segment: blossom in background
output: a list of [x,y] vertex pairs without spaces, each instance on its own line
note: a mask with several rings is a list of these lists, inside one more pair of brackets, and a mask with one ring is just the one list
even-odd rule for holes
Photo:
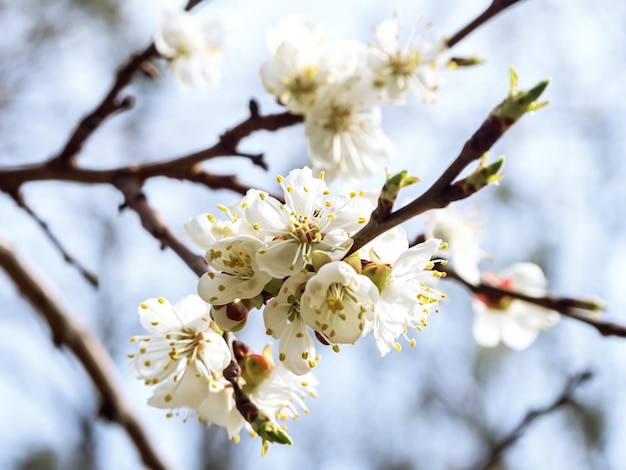
[[433,237],[441,239],[447,243],[446,251],[439,251],[437,255],[450,260],[456,272],[465,280],[476,285],[480,280],[480,272],[478,265],[483,254],[477,238],[475,224],[449,205],[448,208],[432,210],[426,214],[426,228],[425,233],[426,237]]
[[311,169],[305,168],[292,170],[286,178],[279,177],[278,180],[284,191],[285,204],[274,198],[261,193],[247,204],[245,210],[245,218],[261,237],[265,237],[265,246],[258,251],[256,259],[259,269],[268,273],[273,277],[281,279],[302,271],[310,262],[313,250],[323,251],[334,259],[339,259],[350,247],[352,243],[350,236],[366,224],[375,205],[361,193],[352,193],[346,197],[333,197],[322,178],[313,177]]
[[[559,320],[560,316],[557,312],[526,302],[508,297],[494,297],[483,295],[478,295],[474,297],[473,306],[475,313],[473,328],[473,335],[478,344],[487,347],[495,347],[500,341],[512,349],[521,350],[529,346],[536,338],[541,330],[548,330]],[[538,298],[546,294],[547,280],[540,267],[532,263],[517,263],[498,274],[486,273],[483,280],[488,283],[500,288],[517,292]]]
[[287,16],[280,21],[276,27],[269,29],[267,36],[268,46],[271,53],[276,53],[282,44],[289,42],[296,45],[301,44],[321,46],[325,41],[326,34],[323,25],[315,19],[302,15],[291,14]]
[[315,104],[305,117],[305,132],[309,140],[309,152],[313,168],[317,171],[324,170],[330,179],[341,177],[357,179],[369,176],[375,169],[373,157],[392,157],[396,152],[394,145],[385,134],[382,128],[380,106],[380,93],[371,86],[371,80],[360,75],[355,75],[344,80],[327,85],[320,91]]
[[434,94],[438,86],[438,79],[437,70],[441,63],[446,47],[442,40],[437,40],[424,37],[416,37],[416,27],[411,32],[410,37],[403,47],[398,45],[401,27],[397,21],[387,20],[374,29],[377,43],[370,46],[369,65],[375,73],[375,86],[383,90],[386,94],[388,101],[395,104],[403,104],[406,92],[410,89],[425,99],[430,100],[434,98]]
[[280,103],[296,114],[301,114],[307,111],[314,102],[318,89],[327,82],[332,70],[323,58],[325,41],[323,29],[320,24],[307,18],[299,16],[291,16],[284,19],[275,30],[270,31],[267,38],[275,57],[261,65],[260,74],[264,86],[269,93],[275,96]]
[[231,357],[230,352],[223,338],[211,329],[211,324],[206,304],[197,296],[192,295],[183,298],[173,305],[163,298],[149,299],[141,303],[138,311],[142,326],[153,334],[142,338],[134,337],[130,342],[139,343],[139,353],[130,355],[132,359],[131,366],[136,376],[144,380],[147,385],[159,384],[151,401],[151,405],[164,408],[174,408],[184,406],[192,406],[202,400],[203,394],[208,384],[230,363]]
[[205,388],[202,400],[192,408],[197,412],[200,421],[206,424],[207,427],[215,425],[226,429],[229,439],[234,440],[236,443],[239,439],[239,432],[246,423],[237,409],[235,399],[233,393],[232,384],[222,377],[220,377]]
[[165,20],[155,34],[154,39],[155,46],[160,55],[167,59],[174,78],[182,87],[203,86],[209,87],[214,85],[219,81],[220,68],[222,60],[222,29],[220,24],[216,19],[201,25],[193,15],[181,10],[173,10],[166,13]]

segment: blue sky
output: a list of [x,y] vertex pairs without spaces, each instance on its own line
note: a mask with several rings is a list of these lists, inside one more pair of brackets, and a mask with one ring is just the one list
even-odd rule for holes
[[[594,2],[523,1],[463,41],[453,52],[485,58],[483,66],[446,73],[435,106],[411,97],[407,106],[383,111],[385,130],[398,148],[398,157],[387,166],[421,176],[424,189],[448,164],[491,109],[508,92],[508,67],[515,65],[523,88],[549,77],[552,81],[546,95],[551,105],[524,119],[492,148],[492,156],[506,155],[505,180],[458,206],[479,217],[484,250],[490,255],[482,267],[496,270],[522,259],[540,262],[548,275],[552,292],[569,296],[597,296],[607,301],[610,316],[625,323],[626,302],[622,294],[626,253],[624,129],[626,104],[621,85],[625,80],[626,4],[615,0]],[[445,284],[449,299],[413,348],[380,359],[373,341],[344,349],[339,356],[326,351],[317,371],[320,397],[310,403],[311,413],[288,426],[297,446],[290,448],[273,447],[261,462],[258,440],[243,439],[232,451],[238,468],[462,468],[479,459],[485,448],[484,432],[498,437],[512,428],[530,408],[547,405],[559,394],[568,375],[590,367],[596,377],[576,395],[588,414],[557,412],[535,425],[506,456],[506,463],[515,469],[616,467],[626,459],[626,408],[623,340],[602,338],[590,327],[565,319],[526,351],[482,350],[472,342],[469,295],[455,285]],[[53,248],[34,222],[5,195],[0,195],[0,234],[50,280],[73,316],[100,336],[119,365],[119,382],[156,442],[176,468],[196,468],[207,436],[198,423],[169,420],[145,404],[150,391],[131,376],[125,357],[132,349],[126,339],[141,331],[135,313],[140,300],[159,295],[175,300],[195,290],[196,278],[172,252],[164,250],[141,228],[134,213],[117,211],[122,198],[113,188],[43,181],[25,186],[24,196],[73,254],[101,278],[101,288],[95,292]],[[485,6],[486,1],[306,2],[214,0],[197,13],[222,18],[227,35],[223,81],[217,90],[184,92],[175,87],[162,63],[162,81],[137,80],[128,90],[138,99],[136,109],[112,118],[88,142],[78,161],[87,167],[101,168],[177,157],[213,144],[221,132],[245,118],[249,98],[256,98],[267,113],[281,110],[262,88],[257,69],[269,57],[264,32],[287,14],[298,12],[318,17],[334,40],[348,38],[372,41],[371,28],[397,11],[407,26],[418,14],[444,35],[454,32]],[[75,1],[49,3],[32,0],[0,7],[0,26],[9,40],[0,48],[6,60],[0,66],[0,165],[17,165],[41,161],[57,152],[80,117],[97,103],[111,82],[113,70],[133,52],[143,48],[160,21],[163,1],[131,0],[118,9],[115,26],[99,19],[100,11]],[[98,406],[93,389],[71,354],[53,348],[45,325],[4,276],[0,274],[0,318],[4,340],[0,345],[0,467],[12,468],[30,452],[48,448],[58,455],[63,469],[80,456],[81,421],[92,422]],[[241,160],[216,159],[205,167],[220,174],[240,170],[241,180],[274,190],[274,176],[306,162],[306,143],[301,125],[272,134],[262,132],[243,142],[243,149],[265,152],[271,170],[266,173]],[[212,193],[187,183],[157,178],[144,187],[150,201],[179,235],[186,219],[237,197],[224,191]],[[116,425],[96,421],[90,428],[95,442],[95,468],[133,468],[139,465],[136,454]],[[264,343],[261,318],[255,318],[241,338],[260,350]],[[601,422],[601,445],[590,452],[584,428]],[[34,48],[32,30],[50,25],[49,38]],[[378,175],[362,183],[367,190],[381,185],[383,166]],[[407,224],[408,233],[419,233],[423,225],[418,221]],[[207,434],[224,438],[222,429]]]

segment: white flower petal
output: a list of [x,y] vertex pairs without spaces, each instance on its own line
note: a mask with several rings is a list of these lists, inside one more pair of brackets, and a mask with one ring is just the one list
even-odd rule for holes
[[297,375],[303,375],[311,371],[315,364],[315,349],[314,342],[311,336],[308,332],[304,321],[299,314],[284,330],[280,338],[279,355],[279,359],[285,366],[289,370]]
[[500,313],[493,313],[487,309],[485,305],[476,300],[472,302],[475,314],[472,330],[474,338],[479,345],[486,347],[496,347],[500,341],[502,333],[502,324],[504,320],[504,315]]
[[175,311],[173,306],[165,298],[152,298],[146,300],[139,305],[138,312],[142,326],[147,330],[153,333],[161,333],[181,328],[183,324],[179,316]]
[[154,407],[166,409],[185,408],[194,408],[203,400],[207,392],[208,388],[205,378],[196,376],[197,370],[190,366],[183,374],[177,377],[177,380],[169,379],[156,387],[152,395],[148,400],[148,404]]

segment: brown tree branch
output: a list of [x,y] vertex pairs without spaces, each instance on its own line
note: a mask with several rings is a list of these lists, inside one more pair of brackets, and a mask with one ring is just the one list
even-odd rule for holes
[[446,41],[447,46],[451,48],[489,20],[509,7],[519,2],[521,0],[493,0],[491,4],[476,18]]
[[[468,184],[454,184],[454,181],[469,164],[480,159],[503,134],[511,127],[527,112],[535,106],[535,101],[545,89],[548,83],[544,81],[527,91],[515,92],[514,86],[507,98],[494,108],[479,128],[465,144],[458,156],[435,182],[422,195],[405,206],[393,212],[375,210],[372,214],[368,223],[353,238],[353,244],[346,256],[355,252],[367,243],[388,230],[428,210],[445,207],[454,201],[468,197],[472,192],[467,190]],[[512,70],[512,84],[516,76]],[[473,188],[474,192],[483,186]]]
[[577,374],[569,378],[565,385],[564,389],[560,396],[551,404],[542,408],[529,411],[518,425],[507,435],[498,441],[489,452],[488,456],[483,459],[482,463],[476,465],[470,468],[487,470],[495,468],[494,465],[498,463],[502,457],[504,453],[518,441],[526,430],[539,418],[549,414],[565,405],[571,404],[573,401],[572,395],[577,388],[585,382],[592,378],[593,374],[589,371],[585,371]]
[[602,320],[591,314],[582,311],[599,310],[601,307],[597,302],[593,301],[559,297],[548,295],[541,297],[534,297],[522,293],[504,289],[480,282],[477,286],[464,279],[449,266],[438,265],[437,270],[446,273],[446,277],[455,280],[463,285],[474,294],[482,294],[490,298],[505,297],[517,299],[542,307],[559,312],[563,315],[585,323],[595,328],[598,332],[604,336],[614,336],[626,338],[626,326],[618,324],[613,322]]
[[149,204],[145,196],[141,190],[141,182],[131,177],[123,176],[117,178],[114,184],[124,195],[125,199],[125,205],[131,208],[139,215],[142,226],[155,238],[161,242],[162,248],[169,247],[181,258],[196,275],[200,276],[206,272],[208,268],[206,263],[202,257],[195,254],[172,232],[162,220],[160,216]]
[[47,223],[36,214],[26,202],[20,191],[10,194],[19,207],[26,211],[41,228],[46,236],[61,254],[66,262],[76,268],[80,273],[93,287],[97,288],[99,283],[96,275],[81,265],[79,261],[74,258],[64,247],[60,241],[51,231]]
[[[257,115],[251,115],[239,124],[225,132],[217,143],[210,148],[181,157],[170,159],[162,162],[127,166],[104,170],[92,170],[79,167],[75,165],[69,166],[60,166],[52,161],[21,167],[0,169],[0,190],[10,193],[19,189],[26,182],[49,180],[68,181],[89,184],[111,184],[121,175],[131,176],[141,182],[153,177],[162,176],[178,179],[193,181],[200,170],[197,165],[204,161],[217,157],[241,154],[237,148],[241,141],[255,132],[261,130],[273,131],[302,122],[302,116],[298,116],[285,112],[263,116]],[[215,179],[218,182],[227,183],[226,180]]]
[[101,404],[100,415],[105,418],[120,425],[124,429],[139,453],[143,462],[148,468],[166,470],[168,466],[163,458],[151,443],[149,437],[125,400],[117,385],[116,370],[113,361],[104,347],[96,336],[69,316],[64,307],[51,291],[51,282],[44,279],[15,254],[8,242],[0,238],[0,265],[12,280],[15,285],[47,323],[50,328],[53,342],[57,347],[66,346],[80,362],[100,395]]

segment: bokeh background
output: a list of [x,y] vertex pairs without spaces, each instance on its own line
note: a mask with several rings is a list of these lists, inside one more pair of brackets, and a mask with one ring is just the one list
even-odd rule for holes
[[[562,391],[568,377],[583,370],[593,370],[594,378],[575,392],[576,406],[563,408],[540,419],[505,453],[498,469],[620,469],[626,460],[626,341],[601,337],[594,329],[566,318],[524,352],[476,347],[471,335],[470,295],[449,281],[444,286],[449,298],[414,347],[381,359],[372,339],[344,349],[338,357],[328,349],[317,369],[319,398],[308,401],[311,413],[288,425],[295,447],[272,446],[266,459],[260,458],[260,441],[243,436],[240,445],[228,444],[224,430],[164,417],[164,412],[146,406],[150,390],[131,376],[125,355],[133,350],[127,338],[141,332],[135,309],[142,299],[159,295],[173,301],[195,290],[196,278],[170,250],[161,250],[131,211],[117,212],[123,197],[112,187],[55,182],[34,182],[23,187],[26,200],[77,259],[99,275],[101,286],[95,291],[51,244],[34,221],[7,196],[0,193],[0,233],[48,279],[77,319],[99,336],[119,366],[119,382],[150,434],[174,468],[189,469],[318,469],[472,469],[530,410],[550,404]],[[504,182],[457,206],[476,219],[487,256],[482,267],[495,270],[524,259],[542,264],[554,293],[577,297],[597,296],[607,302],[610,317],[625,323],[626,210],[626,97],[626,3],[620,0],[526,0],[511,8],[454,47],[455,55],[479,55],[487,61],[479,67],[446,73],[437,104],[425,104],[412,95],[406,107],[384,109],[385,129],[397,146],[399,157],[387,165],[393,171],[408,169],[423,179],[413,196],[440,174],[491,109],[508,92],[508,66],[516,65],[523,88],[551,76],[550,106],[524,119],[493,147],[492,156],[507,155]],[[168,159],[210,146],[224,130],[246,118],[248,99],[257,98],[264,113],[281,110],[263,90],[257,70],[268,57],[265,31],[289,13],[311,14],[324,24],[332,41],[346,38],[373,41],[371,28],[397,11],[407,27],[418,14],[441,34],[451,35],[488,5],[486,0],[308,2],[213,0],[198,8],[197,15],[220,17],[225,27],[226,55],[222,83],[216,91],[180,91],[161,61],[162,81],[137,78],[127,90],[138,99],[135,108],[110,119],[88,140],[79,163],[93,169]],[[145,0],[1,0],[0,9],[0,166],[37,163],[59,152],[76,122],[100,100],[113,80],[114,70],[134,52],[143,49],[161,20],[165,1]],[[136,452],[119,426],[97,419],[98,395],[72,354],[53,347],[48,328],[2,272],[0,277],[0,469],[122,469],[142,467]],[[302,125],[272,133],[259,133],[244,142],[243,149],[265,152],[271,170],[267,174],[246,161],[225,158],[212,161],[205,168],[218,173],[238,172],[244,182],[275,190],[274,177],[307,162]],[[178,235],[186,219],[237,197],[228,191],[212,192],[189,183],[157,177],[146,184],[148,199]],[[240,337],[259,351],[265,343],[259,314]],[[383,166],[379,174],[362,184],[367,189],[381,186]],[[421,220],[406,225],[410,234],[421,233]]]

